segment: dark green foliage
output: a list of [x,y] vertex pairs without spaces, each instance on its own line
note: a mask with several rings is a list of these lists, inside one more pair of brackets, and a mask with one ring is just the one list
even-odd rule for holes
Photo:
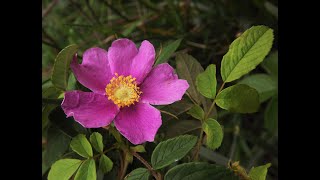
[[[156,48],[156,64],[166,62],[174,67],[180,78],[188,80],[190,87],[182,100],[167,106],[155,106],[161,110],[173,114],[177,119],[169,114],[162,113],[162,125],[157,134],[154,142],[142,144],[145,151],[135,151],[162,173],[163,179],[170,178],[178,168],[190,166],[200,169],[221,170],[220,174],[215,174],[209,177],[222,178],[221,173],[227,177],[235,178],[230,170],[226,168],[227,160],[240,161],[241,166],[249,170],[253,167],[259,167],[269,161],[272,165],[268,169],[267,180],[278,179],[277,126],[278,119],[277,115],[278,99],[277,87],[278,67],[277,49],[278,45],[278,20],[277,11],[278,1],[272,0],[256,0],[232,1],[218,0],[181,1],[175,0],[169,1],[142,0],[132,1],[91,0],[69,1],[42,0],[42,57],[43,103],[42,107],[43,137],[43,179],[47,179],[52,164],[58,161],[51,176],[60,171],[68,172],[59,169],[62,162],[63,168],[70,164],[78,169],[73,169],[64,176],[79,179],[119,179],[119,170],[124,165],[120,163],[124,158],[118,146],[109,151],[117,141],[107,129],[85,129],[71,117],[67,119],[60,105],[63,99],[63,90],[75,90],[90,91],[76,81],[68,66],[68,62],[63,62],[62,66],[68,71],[63,74],[58,73],[54,77],[64,77],[51,81],[55,59],[60,51],[69,45],[76,44],[79,63],[81,64],[83,53],[86,49],[96,46],[107,49],[115,39],[125,37],[131,39],[139,46],[142,41],[148,39]],[[253,102],[254,107],[239,107],[225,101],[221,102],[221,95],[207,118],[215,119],[216,127],[220,127],[217,132],[209,131],[210,125],[205,126],[207,132],[203,133],[204,141],[199,151],[199,164],[195,165],[192,159],[194,148],[185,152],[173,162],[156,165],[152,155],[158,145],[168,139],[188,134],[199,137],[200,130],[203,126],[204,119],[223,82],[221,72],[221,64],[223,57],[228,51],[231,43],[248,29],[256,25],[263,25],[273,30],[274,38],[271,50],[262,63],[243,77],[229,79],[223,89],[239,84],[245,84],[257,90],[259,97],[255,93],[249,102]],[[137,158],[133,157],[133,162],[127,164],[127,171],[122,175],[128,179],[149,179],[153,176]],[[83,134],[88,140],[92,147],[94,160],[89,156],[83,157],[72,151],[70,141],[79,134]],[[262,175],[257,174],[261,171],[256,168],[255,177],[265,177],[265,169],[261,170]],[[89,136],[98,131],[102,136],[102,146],[100,136]],[[214,64],[215,70],[211,67],[211,71],[205,72],[210,64]],[[210,137],[215,137],[219,134],[217,141],[208,141]],[[234,112],[252,112],[252,114],[239,114]],[[207,83],[208,76],[214,80]],[[73,159],[64,162],[59,159]],[[126,142],[122,145],[134,146]],[[200,175],[195,177],[208,178]],[[199,77],[197,82],[197,75],[203,73]],[[188,169],[182,172],[190,173]],[[222,129],[223,136],[219,135]],[[230,108],[231,112],[224,110]],[[214,163],[222,165],[218,167]],[[77,160],[81,160],[81,165]]]

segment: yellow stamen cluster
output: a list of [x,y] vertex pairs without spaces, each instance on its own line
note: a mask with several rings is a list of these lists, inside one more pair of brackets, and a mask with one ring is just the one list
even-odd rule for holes
[[136,102],[139,102],[140,95],[142,92],[138,89],[141,89],[137,86],[136,79],[137,78],[133,78],[131,75],[127,76],[120,75],[120,77],[116,72],[115,75],[117,77],[113,77],[110,81],[110,82],[106,87],[106,94],[108,97],[108,99],[113,101],[119,108],[123,107],[128,106],[128,107]]

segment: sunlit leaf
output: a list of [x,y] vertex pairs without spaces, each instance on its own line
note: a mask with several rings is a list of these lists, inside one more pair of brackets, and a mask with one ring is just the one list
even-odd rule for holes
[[93,156],[92,148],[89,142],[85,136],[86,135],[80,134],[73,138],[70,144],[71,149],[83,157],[88,158]]
[[249,29],[245,31],[242,35],[232,42],[227,53],[223,57],[221,67],[221,75],[224,82],[230,82],[235,80],[250,72],[252,70],[259,64],[262,62],[265,57],[269,52],[272,46],[273,40],[273,30],[265,26],[254,26]]
[[69,180],[70,178],[76,171],[81,164],[82,161],[77,159],[61,159],[53,164],[50,171],[49,172],[48,176],[48,180]]

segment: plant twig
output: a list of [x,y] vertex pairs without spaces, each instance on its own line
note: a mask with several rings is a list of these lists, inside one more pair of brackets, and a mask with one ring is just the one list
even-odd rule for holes
[[110,4],[109,5],[108,1],[105,1],[106,5],[115,13],[122,18],[128,22],[130,21],[130,19],[123,15],[120,11],[115,8]]
[[193,103],[199,105],[199,104],[195,102],[195,101],[188,92],[185,93]]
[[162,110],[159,111],[165,114],[167,114],[173,117],[178,120],[179,120],[179,118],[173,114],[169,112]]
[[49,13],[57,3],[58,1],[59,0],[54,0],[46,7],[47,8],[43,10],[42,13],[42,18],[43,18],[49,14]]
[[101,22],[100,24],[99,19],[97,15],[96,15],[89,2],[89,0],[87,0],[85,1],[88,8],[90,12],[93,17],[93,18],[96,22],[97,24],[101,25]]
[[161,174],[160,174],[153,169],[149,163],[145,160],[137,153],[133,151],[131,151],[132,155],[138,159],[141,163],[143,163],[152,174],[155,178],[157,180],[161,180]]
[[46,32],[44,28],[42,28],[42,36],[43,34],[42,43],[43,43],[54,48],[59,51],[62,49],[58,46],[58,45],[56,41]]
[[198,127],[192,128],[185,131],[180,134],[185,134],[189,132],[197,130],[203,128],[200,126]]
[[61,51],[61,48],[60,48],[54,44],[53,44],[42,39],[42,43],[49,46],[50,47],[51,47],[57,50],[57,51]]
[[204,44],[197,43],[190,41],[186,41],[187,46],[188,45],[202,49],[207,49],[208,47]]
[[77,9],[78,9],[81,14],[90,22],[92,21],[92,20],[89,15],[86,14],[86,13],[83,9],[80,4],[77,3],[72,0],[68,0],[71,2],[71,6],[72,5]]

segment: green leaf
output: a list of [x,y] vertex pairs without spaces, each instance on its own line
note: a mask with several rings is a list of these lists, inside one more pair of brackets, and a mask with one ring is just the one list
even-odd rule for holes
[[114,127],[111,125],[108,130],[109,130],[110,134],[111,133],[118,143],[121,143],[119,144],[123,143],[122,140],[121,136],[119,132],[119,131],[116,130],[115,127]]
[[89,159],[85,161],[84,161],[77,172],[75,176],[74,180],[96,180],[96,168],[94,159]]
[[261,103],[267,100],[273,96],[277,93],[277,82],[274,81],[270,75],[264,74],[256,74],[249,76],[240,81],[239,84],[245,84],[255,89],[256,89],[259,94],[259,99],[260,103]]
[[[48,88],[53,86],[52,81],[51,83],[51,78],[49,77],[48,79],[42,82],[42,90],[44,90]],[[41,78],[44,79],[44,77]]]
[[204,119],[204,112],[202,108],[198,105],[195,105],[186,113],[197,119],[202,120]]
[[265,57],[269,52],[272,46],[273,40],[273,30],[265,26],[254,26],[249,29],[245,31],[242,35],[232,42],[227,53],[223,57],[221,68],[221,75],[224,82],[230,82],[239,78],[253,70],[256,66],[262,62]]
[[164,46],[155,63],[155,65],[156,65],[167,62],[167,61],[170,57],[176,50],[179,46],[182,40],[183,39],[179,39],[177,40],[169,43],[165,46]]
[[124,179],[127,180],[148,180],[150,175],[149,171],[147,170],[149,169],[143,168],[138,168],[134,170],[129,173]]
[[45,98],[49,98],[56,99],[62,92],[62,91],[54,87],[49,87],[45,89],[42,91],[42,97]]
[[61,159],[62,155],[67,151],[71,140],[71,138],[65,134],[56,127],[52,125],[49,125],[47,131],[47,139],[46,152],[44,156],[44,161],[49,168],[55,161]]
[[154,169],[160,169],[169,165],[174,162],[179,160],[182,158],[193,148],[197,141],[197,137],[196,136],[188,135],[184,135],[175,138],[169,139],[158,144],[154,150],[151,157],[151,163]]
[[52,82],[53,85],[58,88],[64,90],[66,90],[68,84],[69,72],[69,67],[74,55],[75,55],[78,49],[78,46],[74,44],[66,47],[60,51],[55,60],[51,78]]
[[259,107],[259,95],[257,91],[253,88],[249,87],[248,85],[242,84],[237,84],[232,86],[231,86],[223,90],[217,95],[216,100],[216,104],[220,107],[227,110],[232,112],[245,113],[252,113],[257,111]]
[[92,145],[96,151],[102,153],[103,151],[103,139],[101,134],[97,132],[95,132],[91,134],[90,137],[90,141]]
[[63,159],[56,161],[52,166],[50,172],[49,170],[48,179],[49,180],[69,180],[72,175],[73,175],[80,165],[82,161],[77,159]]
[[113,167],[113,163],[111,159],[105,155],[103,155],[105,154],[101,155],[99,162],[99,167],[102,172],[105,173],[109,172]]
[[204,72],[199,74],[196,79],[196,82],[197,90],[204,96],[213,100],[216,94],[216,88],[217,84],[216,77],[216,66],[213,64],[212,64],[208,66]]
[[196,78],[199,74],[203,72],[204,70],[201,65],[196,59],[191,56],[187,54],[179,53],[177,53],[176,60],[177,68],[177,72],[179,76],[179,78],[187,80],[189,87],[187,90],[187,91],[190,95],[196,102],[196,103],[200,105],[201,103],[201,97],[200,93],[196,90],[196,85],[195,87],[196,82]]
[[220,125],[215,119],[209,118],[203,124],[203,129],[207,136],[206,140],[206,144],[208,147],[209,148],[213,150],[221,146],[221,145],[223,138],[223,131]]
[[264,115],[264,127],[269,130],[273,134],[277,132],[278,126],[278,97],[276,96],[271,99],[271,100],[268,104],[265,110]]
[[66,90],[76,90],[76,82],[77,82],[76,78],[73,73],[70,73],[68,80],[68,84]]
[[79,155],[83,157],[88,158],[93,156],[92,148],[89,142],[85,136],[84,134],[80,134],[73,138],[70,144],[72,150],[79,154]]
[[266,178],[268,169],[271,165],[269,162],[268,164],[261,166],[251,168],[250,172],[249,173],[249,177],[253,180],[265,180]]
[[278,76],[278,51],[273,51],[275,52],[270,53],[270,55],[266,57],[266,58],[261,65],[266,71],[266,72],[272,76],[277,80]]
[[215,164],[210,164],[203,162],[190,162],[192,163],[187,163],[178,165],[169,170],[166,174],[164,178],[164,180],[238,180],[239,178],[235,176],[231,170],[226,168],[226,167],[214,165]]
[[146,152],[146,151],[143,145],[136,145],[138,146],[131,147],[129,148],[135,152],[140,152],[138,153]]

